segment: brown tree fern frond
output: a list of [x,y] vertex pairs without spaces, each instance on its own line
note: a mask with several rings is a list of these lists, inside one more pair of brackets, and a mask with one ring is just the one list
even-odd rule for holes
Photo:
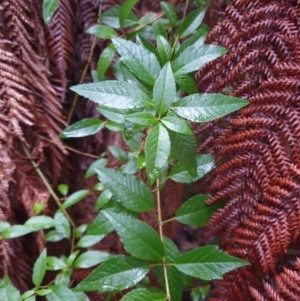
[[[206,238],[218,234],[220,238],[220,246],[231,254],[248,260],[252,266],[234,271],[225,276],[223,280],[216,283],[209,300],[267,300],[300,300],[294,287],[297,280],[288,278],[282,272],[288,264],[286,255],[291,248],[299,249],[300,203],[300,158],[299,154],[300,128],[300,45],[299,41],[300,19],[300,1],[232,0],[225,12],[225,19],[212,30],[207,39],[207,43],[216,43],[229,49],[229,53],[216,61],[210,62],[196,74],[200,91],[226,93],[249,100],[250,105],[237,113],[199,128],[197,132],[201,140],[199,151],[208,150],[216,156],[217,167],[202,183],[202,188],[211,195],[208,204],[223,200],[227,201],[225,207],[214,214],[206,226]],[[294,283],[289,286],[285,280]]]

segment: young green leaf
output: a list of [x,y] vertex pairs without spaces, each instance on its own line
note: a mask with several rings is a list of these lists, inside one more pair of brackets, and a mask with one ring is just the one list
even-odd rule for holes
[[47,270],[50,270],[55,271],[64,269],[67,265],[63,260],[54,256],[49,256],[44,260],[46,260],[46,264]]
[[153,195],[150,189],[146,184],[136,177],[132,175],[124,174],[120,172],[110,169],[102,168],[96,170],[101,182],[105,184],[119,201],[122,205],[130,210],[138,212],[145,212],[151,210],[153,207],[154,202]]
[[195,71],[199,69],[208,62],[213,60],[225,54],[228,51],[224,48],[219,46],[213,45],[204,45],[199,47],[191,46],[186,49],[176,58],[173,66],[173,70],[175,71],[174,75],[177,76],[183,74],[189,73]]
[[220,204],[216,204],[209,206],[204,203],[208,199],[208,195],[197,195],[184,202],[181,206],[177,211],[175,217],[176,220],[184,224],[200,227],[204,227],[206,223],[214,212],[219,208],[220,208]]
[[176,93],[176,89],[175,82],[170,63],[167,63],[163,68],[155,82],[153,90],[153,100],[157,113],[160,115],[164,114],[167,111],[174,100]]
[[160,293],[151,293],[145,289],[136,289],[126,294],[120,301],[160,301],[164,301],[166,300],[166,296],[164,294]]
[[123,28],[125,21],[132,9],[137,2],[137,0],[126,0],[123,4],[120,9],[119,19],[120,27]]
[[234,269],[244,266],[249,265],[247,261],[231,256],[224,252],[220,250],[215,246],[207,246],[203,247],[200,247],[186,253],[177,259],[175,263],[175,267],[182,272],[188,275],[202,279],[208,281],[215,279],[222,279],[222,274],[226,273]]
[[158,235],[153,228],[152,228],[146,223],[131,217],[121,214],[117,214],[111,211],[103,210],[101,213],[105,215],[117,232],[121,238],[124,245],[125,250],[132,255],[140,259],[156,261],[161,261],[164,255],[164,247]]
[[2,232],[2,238],[4,239],[8,239],[15,238],[21,236],[23,236],[29,233],[37,231],[37,229],[28,226],[18,225],[12,225],[12,226],[6,229]]
[[169,130],[169,135],[171,143],[171,153],[179,160],[181,164],[192,176],[196,176],[197,167],[196,150],[196,140],[194,135],[187,135],[176,132]]
[[[54,220],[57,221],[58,225],[55,228],[58,234],[64,238],[68,238],[69,239],[71,235],[71,228],[69,220],[68,220],[63,212],[59,211],[57,211],[54,216]],[[54,232],[53,234],[55,234]],[[58,238],[57,236],[56,238]],[[55,235],[54,236],[55,238]]]
[[130,287],[136,284],[145,277],[148,272],[150,268],[149,263],[145,262],[129,256],[119,255],[121,256],[116,256],[104,262],[98,267],[91,272],[81,283],[79,283],[75,289],[77,291],[97,291],[100,293],[106,291],[119,291]]
[[65,238],[65,235],[64,235],[60,233],[56,230],[54,230],[47,232],[44,238],[46,240],[44,241],[55,242],[59,241]]
[[99,196],[96,203],[95,208],[96,211],[100,210],[111,198],[112,196],[112,194],[110,190],[107,189],[103,191]]
[[149,97],[143,92],[136,87],[133,89],[131,84],[127,82],[119,81],[104,81],[104,82],[85,84],[74,86],[69,88],[80,95],[90,99],[95,102],[103,106],[106,106],[110,108],[122,109],[126,109],[141,108],[147,106],[150,102]]
[[48,216],[44,216],[40,215],[42,216],[36,216],[32,217],[25,222],[24,225],[24,226],[32,228],[37,230],[46,229],[60,225],[60,223],[52,218]]
[[134,124],[136,124],[144,126],[148,126],[157,124],[157,118],[154,117],[151,113],[147,112],[140,112],[136,113],[128,114],[125,118],[125,119]]
[[[140,44],[139,46],[130,41],[128,41],[118,38],[113,38],[112,41],[121,57],[121,59],[131,72],[144,82],[148,84],[153,85],[160,72],[160,66],[158,61],[154,54],[142,46]],[[130,88],[132,92],[135,92],[135,89]]]
[[88,169],[85,175],[86,179],[87,178],[95,174],[95,169],[103,167],[105,167],[108,162],[108,159],[104,158],[100,158],[102,159],[99,159],[93,162]]
[[186,17],[182,23],[179,28],[178,33],[181,38],[185,37],[193,33],[200,25],[203,19],[205,14],[205,10],[201,8],[194,10]]
[[[121,28],[120,23],[121,6],[117,5],[114,5],[113,7],[107,10],[101,14],[101,21],[105,24],[113,28],[117,29]],[[135,25],[137,23],[137,19],[133,12],[131,11],[130,11],[125,20],[123,26],[123,28]]]
[[242,99],[226,95],[216,94],[195,94],[187,96],[172,104],[171,108],[175,113],[184,118],[191,121],[198,122],[205,122],[214,120],[222,117],[243,107],[249,103]]
[[64,196],[66,196],[68,194],[69,186],[65,184],[62,184],[58,185],[58,191]]
[[43,209],[44,205],[43,202],[36,202],[33,207],[33,211],[35,215],[37,215],[41,213]]
[[86,248],[90,247],[100,242],[105,236],[106,235],[86,235],[82,237],[81,238],[77,245],[77,247]]
[[46,269],[46,263],[47,251],[48,250],[44,249],[39,256],[35,263],[33,268],[32,281],[36,287],[40,286],[42,282]]
[[55,11],[57,8],[59,4],[60,0],[44,0],[43,3],[43,18],[45,25],[49,25],[53,15],[54,15]]
[[119,123],[121,124],[125,122],[125,115],[130,111],[128,110],[113,108],[111,108],[103,106],[99,106],[98,108],[97,106],[97,111],[98,111],[108,119],[114,122]]
[[116,51],[114,46],[113,44],[109,44],[102,52],[99,59],[97,63],[97,77],[98,81],[101,81],[107,70],[111,64],[115,55]]
[[88,189],[87,191],[86,189],[84,190],[80,190],[75,192],[68,197],[63,203],[61,207],[61,209],[65,209],[79,202],[83,199],[90,193]]
[[155,46],[146,39],[141,35],[137,35],[136,42],[137,40],[137,44],[142,45],[151,52],[159,59],[159,54]]
[[179,163],[173,166],[173,167],[170,172],[170,176],[173,181],[181,183],[189,183],[194,182],[199,179],[201,178],[208,173],[214,168],[214,157],[210,155],[206,154],[204,155],[197,155],[197,167],[196,176],[194,177]]
[[83,253],[76,259],[74,263],[74,267],[79,268],[89,268],[102,262],[107,260],[112,256],[108,253],[102,252],[100,251],[90,250]]
[[198,93],[198,89],[194,77],[189,74],[183,74],[175,76],[175,80],[181,89],[183,91],[189,94],[193,94]]
[[67,263],[66,261],[67,267],[72,267],[74,263],[74,262],[78,255],[80,251],[81,250],[75,250],[77,251],[73,251],[67,259]]
[[53,291],[50,289],[39,289],[41,290],[37,290],[36,293],[38,296],[46,296],[46,295],[51,293]]
[[99,131],[103,128],[104,124],[103,120],[92,118],[87,118],[79,121],[66,128],[59,136],[61,138],[73,138],[84,137],[96,134]]
[[1,282],[0,283],[0,300],[10,301],[14,301],[19,300],[20,296],[20,292],[14,287],[9,278],[7,274],[5,274]]
[[166,39],[168,38],[167,35],[166,31],[162,25],[161,22],[164,19],[160,19],[160,20],[155,21],[152,26],[154,33],[156,37],[161,36],[165,38]]
[[107,147],[110,152],[113,156],[115,158],[120,161],[125,162],[128,160],[128,157],[125,151],[119,147],[111,145],[110,145]]
[[175,132],[187,135],[193,135],[193,132],[188,124],[182,119],[177,117],[171,116],[166,116],[161,119],[161,121],[164,125],[167,128]]
[[0,232],[2,232],[11,227],[11,225],[7,222],[1,221],[0,219]]
[[87,29],[86,32],[87,33],[94,35],[98,38],[101,39],[110,39],[119,35],[109,26],[104,25],[96,24]]
[[35,301],[35,298],[34,293],[35,295],[35,290],[29,290],[27,291],[22,294],[20,299],[18,300],[25,300],[26,298],[26,301],[30,301],[31,298],[29,297],[34,297],[33,301],[34,300]]
[[170,3],[164,2],[160,2],[160,5],[166,16],[170,22],[172,26],[176,26],[178,18],[177,19],[177,14],[174,8]]
[[157,37],[157,47],[159,55],[160,58],[163,64],[165,64],[169,61],[171,60],[172,56],[172,51],[171,47],[169,43],[163,36],[159,35]]
[[57,284],[49,286],[51,287],[48,288],[52,290],[52,292],[51,293],[46,295],[47,301],[67,301],[76,300],[76,298],[73,292],[67,287],[63,285],[55,285]]
[[146,139],[145,147],[146,163],[146,167],[147,175],[152,185],[159,176],[161,172],[164,168],[167,162],[170,152],[171,145],[169,135],[167,131],[162,124],[156,124],[151,130],[149,134]]

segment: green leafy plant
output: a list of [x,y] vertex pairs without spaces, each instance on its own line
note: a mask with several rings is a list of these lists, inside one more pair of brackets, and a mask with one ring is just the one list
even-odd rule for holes
[[[94,74],[95,82],[71,87],[72,91],[91,100],[100,106],[96,109],[103,115],[103,119],[86,118],[67,127],[61,134],[61,138],[77,138],[95,134],[103,128],[120,132],[130,149],[128,153],[112,145],[109,150],[116,159],[124,164],[117,170],[106,168],[107,158],[99,158],[87,169],[86,178],[95,175],[100,179],[93,191],[81,190],[68,196],[68,186],[62,184],[57,188],[63,197],[59,198],[50,186],[49,190],[59,207],[53,218],[39,214],[43,211],[41,203],[34,204],[35,215],[23,225],[11,225],[5,222],[0,222],[1,239],[10,239],[36,231],[48,229],[44,240],[51,242],[67,239],[71,241],[70,255],[58,257],[48,256],[46,249],[42,251],[33,268],[32,280],[34,287],[22,295],[14,288],[6,276],[1,283],[0,293],[9,300],[35,300],[37,296],[46,296],[47,300],[88,300],[86,292],[116,292],[133,287],[121,300],[153,300],[179,301],[184,289],[193,277],[206,281],[222,278],[222,274],[249,263],[230,256],[213,245],[196,248],[183,254],[173,242],[164,236],[164,226],[172,220],[202,228],[216,207],[205,205],[206,195],[196,195],[184,202],[172,219],[162,220],[161,190],[167,180],[183,183],[195,182],[214,168],[213,156],[196,153],[196,139],[191,126],[192,122],[201,123],[217,119],[248,105],[246,101],[238,98],[217,94],[199,94],[192,74],[208,62],[225,54],[227,50],[219,46],[203,44],[208,28],[201,24],[205,11],[204,7],[199,7],[186,16],[187,6],[180,12],[183,16],[181,21],[174,7],[165,1],[161,3],[162,12],[154,16],[145,16],[138,20],[131,10],[137,1],[128,0],[121,6],[115,6],[101,15],[101,22],[86,31],[100,39],[111,39],[111,43],[103,50]],[[92,224],[76,226],[66,210],[91,194],[100,192],[95,209],[100,212]],[[115,255],[88,249],[100,241],[113,230],[117,232],[126,251],[126,255]],[[99,265],[84,279],[74,287],[72,281],[72,274],[75,268],[89,268]],[[161,290],[151,288],[147,285],[138,286],[152,268],[161,286]],[[151,211],[157,220],[158,233],[149,225],[139,219],[139,214]],[[44,18],[47,23],[59,1],[44,1]],[[43,285],[44,274],[49,270],[58,273],[52,283]],[[108,80],[104,75],[113,62],[115,80]],[[193,300],[201,300],[205,290],[193,291]],[[114,30],[121,28],[121,36]]]

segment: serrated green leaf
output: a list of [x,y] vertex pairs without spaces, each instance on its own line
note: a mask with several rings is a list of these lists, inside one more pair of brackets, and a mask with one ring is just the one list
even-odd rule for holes
[[[145,48],[137,45],[130,41],[128,41],[118,38],[113,38],[112,41],[121,57],[121,59],[133,74],[146,83],[152,85],[154,84],[155,80],[158,76],[160,71],[160,66],[158,61],[154,54]],[[135,92],[135,89],[132,89],[132,92]]]
[[198,122],[206,122],[214,120],[222,117],[243,107],[249,103],[242,99],[230,96],[211,93],[213,94],[195,94],[187,96],[172,104],[171,108],[174,112],[182,117],[191,121]]
[[148,126],[153,125],[158,123],[157,118],[154,117],[151,113],[147,112],[140,112],[136,113],[129,114],[124,118],[127,120],[132,123],[144,126]]
[[81,237],[82,234],[87,230],[88,226],[88,224],[84,224],[80,225],[80,226],[76,228],[75,232],[75,236],[76,238]]
[[37,230],[37,229],[26,226],[20,225],[12,225],[12,226],[6,229],[2,232],[2,238],[4,239],[8,239],[15,238],[21,236],[23,236],[32,232],[38,231]]
[[124,150],[119,147],[111,145],[110,146],[109,144],[108,149],[113,156],[114,157],[118,160],[124,162],[126,162],[128,159],[128,157]]
[[90,247],[96,244],[102,240],[105,236],[106,235],[86,235],[82,237],[81,238],[77,245],[77,247],[86,248]]
[[52,292],[51,293],[46,295],[47,301],[67,301],[76,300],[76,298],[73,292],[67,287],[63,285],[55,285],[57,284],[49,286],[51,287],[48,288],[52,290]]
[[209,32],[209,28],[206,26],[201,26],[199,30],[198,29],[197,34],[194,35],[183,42],[178,49],[175,54],[175,59],[186,49],[189,47],[193,46],[196,47],[200,47],[203,45],[206,38],[207,33]]
[[32,217],[25,222],[24,225],[25,226],[34,229],[38,230],[52,228],[50,227],[54,227],[60,224],[59,222],[48,216],[39,215],[41,216],[36,216]]
[[137,2],[137,0],[128,0],[123,3],[120,10],[119,19],[120,27],[123,28],[125,21],[131,11],[131,10]]
[[126,120],[124,124],[124,130],[123,132],[125,139],[129,140],[130,139],[136,134],[138,133],[145,128],[147,127],[138,124],[134,124]]
[[210,155],[206,154],[204,155],[197,155],[197,167],[196,176],[194,177],[179,163],[173,166],[173,167],[170,172],[170,176],[173,181],[181,183],[189,183],[194,182],[198,180],[211,171],[214,167],[214,157]]
[[214,212],[221,206],[216,204],[209,206],[205,204],[206,200],[208,199],[208,195],[197,195],[185,201],[177,211],[175,217],[176,220],[184,224],[200,227],[204,227],[206,223]]
[[172,49],[168,41],[162,36],[158,35],[157,38],[157,47],[160,58],[162,63],[165,64],[169,61],[171,60],[172,56]]
[[53,271],[60,270],[64,269],[67,265],[63,260],[54,256],[49,256],[45,258],[46,264],[46,266],[47,270],[51,270]]
[[151,293],[145,289],[136,289],[126,294],[120,301],[160,301],[164,301],[166,300],[166,296],[162,293]]
[[106,167],[104,166],[108,163],[108,159],[104,158],[100,158],[102,159],[99,159],[93,162],[88,169],[85,175],[86,179],[87,178],[95,174],[96,173],[95,170],[97,168]]
[[112,256],[108,253],[99,251],[90,250],[83,253],[76,259],[74,263],[74,267],[79,268],[89,268],[102,262],[107,260]]
[[107,107],[103,106],[99,106],[98,108],[97,106],[97,111],[98,111],[108,119],[114,122],[123,124],[125,120],[125,115],[127,114],[128,110],[112,108]]
[[152,228],[146,223],[131,217],[127,216],[123,214],[117,214],[111,211],[103,210],[102,212],[110,222],[121,238],[124,245],[125,250],[132,255],[140,259],[157,261],[161,261],[164,255],[164,247],[158,235],[153,228]]
[[8,222],[0,221],[0,232],[2,232],[11,227],[11,226]]
[[113,44],[109,44],[102,52],[99,59],[97,63],[97,77],[98,81],[101,81],[107,70],[111,64],[113,60],[116,53],[116,52],[115,48]]
[[47,251],[48,250],[44,249],[39,256],[35,263],[33,268],[32,281],[36,287],[40,286],[42,282],[43,278],[45,274],[46,268],[46,263]]
[[9,278],[8,275],[5,274],[1,282],[0,283],[0,300],[10,301],[14,301],[19,300],[20,296],[20,294],[18,290],[14,287]]
[[68,194],[69,186],[65,184],[62,184],[58,185],[58,190],[62,195],[66,196]]
[[197,70],[204,66],[208,62],[213,60],[225,54],[228,51],[224,48],[219,46],[213,45],[203,45],[199,47],[193,46],[189,47],[182,52],[175,61],[173,67],[174,72],[174,76],[178,76],[182,74],[186,74]]
[[98,119],[91,118],[87,118],[82,120],[81,120],[69,126],[60,134],[59,135],[60,138],[73,138],[84,137],[96,134],[99,131],[104,127],[104,123],[102,120]]
[[[114,5],[113,7],[107,10],[101,14],[100,18],[103,23],[109,26],[117,29],[121,28],[120,24],[119,17],[121,13],[121,6],[117,5]],[[123,28],[135,25],[137,23],[137,19],[133,12],[129,12],[129,13],[126,18],[123,25]]]
[[153,90],[153,100],[156,110],[159,115],[163,114],[167,111],[174,100],[176,93],[176,89],[175,82],[170,63],[167,63],[163,68],[160,73],[156,81],[155,82]]
[[204,247],[200,247],[186,253],[177,259],[175,263],[175,267],[182,272],[188,275],[202,279],[208,281],[215,279],[222,279],[222,274],[226,273],[234,269],[244,266],[249,265],[249,263],[241,259],[231,256],[224,252],[220,250],[215,246],[206,246]]
[[59,4],[60,0],[44,0],[43,3],[43,18],[45,25],[49,25],[51,21],[53,15]]
[[159,54],[155,46],[146,39],[141,35],[137,35],[137,39],[136,37],[137,43],[138,43],[144,46],[144,48],[148,49],[151,52],[159,59]]
[[159,176],[161,172],[164,168],[167,162],[170,152],[171,147],[169,135],[167,131],[162,124],[156,124],[151,130],[146,139],[145,147],[146,163],[146,167],[147,175],[152,185]]
[[75,192],[68,197],[63,203],[61,207],[61,209],[65,209],[81,201],[82,200],[90,193],[89,190],[83,189],[85,190],[80,190]]
[[95,24],[87,29],[86,32],[87,33],[94,35],[98,38],[101,39],[110,39],[114,37],[116,37],[119,35],[109,26],[105,25]]
[[54,230],[47,232],[44,238],[46,240],[44,241],[55,242],[59,241],[65,238],[65,236],[57,231],[55,230]]
[[204,17],[205,13],[205,9],[199,8],[200,9],[193,10],[183,21],[179,28],[178,33],[181,38],[185,37],[193,33],[200,25]]
[[172,26],[175,26],[177,23],[178,17],[177,19],[177,14],[174,8],[170,3],[164,2],[160,2],[160,5],[166,16],[170,22]]
[[189,94],[193,94],[198,93],[198,89],[194,77],[188,74],[183,74],[175,76],[175,80],[181,89],[183,91]]
[[[114,228],[113,228],[111,224],[108,220],[104,215],[100,213],[88,228],[86,234],[89,235],[97,235],[108,234],[108,233],[113,231]],[[122,213],[127,214],[129,215],[133,213],[125,208],[119,203],[110,201],[109,203],[105,205],[105,209],[109,208],[109,210],[111,210],[117,213]]]
[[76,301],[90,301],[90,300],[86,294],[82,292],[73,292],[76,297]]
[[86,84],[83,84],[71,87],[70,89],[82,96],[86,97],[99,104],[107,107],[119,109],[126,109],[141,108],[147,106],[150,102],[149,97],[143,92],[136,87],[133,90],[131,84],[127,82],[121,81],[106,81],[102,82]]
[[167,35],[166,31],[162,25],[161,22],[164,19],[160,19],[160,20],[155,21],[152,25],[153,30],[156,37],[161,36],[166,39],[168,38]]
[[[71,228],[69,220],[66,217],[63,212],[59,211],[57,211],[54,216],[55,221],[59,222],[58,223],[58,224],[55,228],[59,236],[62,236],[63,238],[67,238],[69,239],[71,235]],[[59,238],[57,237],[56,237],[57,239]]]
[[192,176],[196,176],[197,167],[196,150],[196,140],[194,135],[186,135],[169,130],[169,135],[171,143],[171,153],[179,160],[181,164]]
[[164,125],[167,128],[175,132],[188,135],[193,135],[193,132],[190,127],[183,119],[172,116],[166,116],[161,119],[161,121]]
[[153,208],[154,200],[152,193],[150,189],[146,184],[136,177],[132,175],[124,174],[120,172],[110,169],[102,168],[96,170],[101,182],[105,184],[109,188],[113,194],[119,201],[123,206],[133,211],[140,212],[145,212],[150,210]]
[[105,126],[108,130],[113,131],[120,132],[124,130],[124,126],[120,124],[116,123],[112,121],[108,121],[105,125]]
[[119,255],[121,256],[116,256],[106,261],[98,267],[81,282],[77,286],[74,290],[81,291],[96,291],[100,292],[109,291],[119,291],[130,287],[134,285],[144,278],[148,272],[150,268],[149,263],[145,262],[129,256]]

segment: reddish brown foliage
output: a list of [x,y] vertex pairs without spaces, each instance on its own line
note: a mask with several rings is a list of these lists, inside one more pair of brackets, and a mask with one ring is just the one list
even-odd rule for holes
[[[300,1],[232,0],[226,11],[224,21],[217,25],[209,35],[206,43],[216,43],[229,49],[229,54],[208,64],[196,74],[200,91],[228,93],[249,100],[250,105],[237,113],[198,129],[198,135],[203,139],[198,151],[207,149],[216,156],[217,167],[202,184],[202,188],[213,196],[208,200],[209,204],[222,200],[227,200],[225,207],[213,215],[206,228],[206,237],[220,235],[220,246],[231,254],[245,259],[251,262],[251,266],[227,274],[223,280],[216,283],[209,300],[259,300],[299,300],[299,273],[295,272],[293,262],[299,255],[300,204],[299,200],[300,184],[300,158],[299,154],[300,118],[299,92],[300,88],[300,45],[299,40],[300,18]],[[292,250],[296,250],[292,255],[288,255]]]

